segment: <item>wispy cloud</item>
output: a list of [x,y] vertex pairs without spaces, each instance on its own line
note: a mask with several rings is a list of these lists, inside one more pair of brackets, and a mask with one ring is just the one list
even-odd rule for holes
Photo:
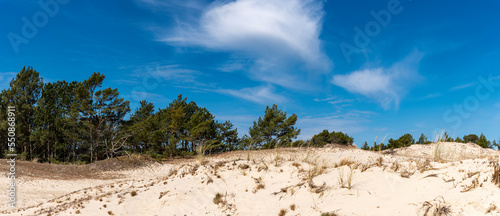
[[414,52],[401,61],[394,64],[388,68],[379,67],[375,68],[369,68],[358,70],[346,75],[334,75],[332,80],[333,84],[343,88],[352,93],[360,94],[376,101],[385,109],[389,109],[393,104],[396,110],[399,106],[400,101],[405,95],[409,89],[420,77],[418,73],[418,64],[422,56],[422,54],[418,52]]
[[301,133],[298,139],[310,139],[314,135],[326,129],[330,131],[341,131],[350,135],[362,132],[367,130],[368,128],[362,125],[368,122],[370,117],[376,114],[370,111],[353,110],[346,113],[336,113],[328,115],[314,116],[299,116],[297,123],[297,127],[301,128]]
[[274,92],[274,88],[270,86],[258,86],[260,87],[246,88],[238,90],[230,89],[223,89],[213,90],[216,92],[224,94],[229,95],[246,100],[260,104],[266,105],[286,102],[286,98]]
[[164,103],[169,101],[171,100],[167,98],[160,94],[151,93],[149,92],[131,91],[130,94],[131,97],[136,98],[141,98],[141,100],[154,101],[152,102],[160,103]]
[[436,98],[442,96],[443,94],[439,92],[434,92],[436,93],[431,93],[419,99],[423,99],[421,100]]
[[471,83],[462,84],[464,85],[455,86],[449,89],[451,90],[448,91],[455,91],[471,87],[478,84],[478,82],[469,82]]
[[331,96],[333,97],[330,97],[322,99],[314,99],[314,101],[319,102],[326,102],[333,105],[338,108],[346,107],[347,106],[351,106],[355,99],[348,99],[341,97],[335,96]]
[[[238,0],[234,1],[217,1],[203,9],[202,13],[198,20],[194,22],[178,21],[177,27],[157,30],[159,40],[177,46],[197,46],[216,51],[228,51],[244,57],[253,59],[253,64],[246,68],[252,78],[258,80],[293,88],[300,86],[293,83],[299,83],[301,79],[294,76],[289,76],[288,80],[283,81],[282,77],[292,74],[283,71],[289,71],[292,66],[302,67],[304,71],[327,72],[332,64],[321,49],[321,42],[319,38],[321,30],[323,13],[323,2],[312,0]],[[158,6],[157,1],[149,0],[143,0],[147,2],[153,2],[151,6]]]
[[15,77],[17,73],[15,72],[4,72],[0,73],[0,90],[3,89],[8,89],[10,86],[10,81]]
[[185,68],[184,66],[175,64],[169,65],[165,65],[153,63],[152,64],[139,67],[135,68],[129,75],[133,79],[121,79],[113,80],[113,82],[123,84],[134,85],[138,85],[155,86],[165,84],[187,84],[197,86],[206,86],[209,84],[198,81],[200,77],[202,77],[206,75],[196,70]]

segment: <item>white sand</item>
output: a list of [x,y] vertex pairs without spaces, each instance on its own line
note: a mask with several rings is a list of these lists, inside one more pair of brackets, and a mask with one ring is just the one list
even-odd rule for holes
[[[278,215],[281,209],[287,209],[286,215],[320,215],[325,212],[333,212],[339,215],[425,215],[426,209],[431,216],[437,207],[442,211],[448,210],[450,215],[500,215],[500,188],[492,183],[493,161],[500,162],[500,152],[488,149],[483,149],[473,144],[441,143],[426,145],[414,145],[408,148],[395,150],[392,154],[383,154],[351,148],[285,149],[276,154],[274,150],[251,152],[249,161],[247,152],[232,153],[207,158],[208,164],[201,165],[195,160],[180,164],[156,165],[129,171],[113,172],[109,174],[123,174],[127,177],[105,180],[80,179],[76,180],[19,179],[18,208],[14,211],[7,207],[6,199],[0,210],[9,215],[110,215],[135,215],[139,216],[172,215]],[[0,179],[2,196],[6,198],[7,177]],[[217,193],[221,193],[223,203],[216,205],[213,200]],[[337,166],[343,158],[356,163],[351,165]],[[351,166],[352,170],[351,189],[346,188]],[[381,166],[377,163],[379,156],[383,158]],[[403,173],[414,173],[406,178]],[[264,188],[256,189],[259,182]],[[341,187],[341,175],[345,186]],[[295,204],[295,211],[289,208]]]

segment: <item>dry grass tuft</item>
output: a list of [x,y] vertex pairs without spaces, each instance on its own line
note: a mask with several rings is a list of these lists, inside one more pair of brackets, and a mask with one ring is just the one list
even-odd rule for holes
[[278,215],[279,216],[285,216],[287,212],[287,210],[285,209],[281,209]]
[[446,216],[451,214],[451,210],[450,205],[447,205],[443,197],[439,197],[431,201],[425,201],[422,206],[420,210],[421,215],[426,216]]
[[417,169],[422,173],[426,171],[432,170],[434,169],[432,165],[431,164],[429,159],[425,159],[427,160],[424,162],[418,161],[417,164]]
[[351,165],[355,163],[355,162],[349,159],[345,158],[343,158],[339,163],[335,165],[335,168],[340,167],[345,165],[351,167]]
[[219,193],[217,193],[213,199],[213,203],[217,205],[221,204],[224,205],[226,204],[225,196],[223,194]]
[[337,214],[333,212],[328,212],[324,213],[321,213],[321,216],[337,216]]
[[500,167],[499,163],[495,163],[493,166],[492,182],[498,186],[500,187]]
[[244,169],[242,170],[247,169],[249,168],[249,165],[245,164],[241,164],[237,167],[240,169]]
[[381,167],[383,164],[383,158],[381,155],[378,159],[377,157],[377,162],[376,160],[378,167]]
[[491,203],[485,214],[491,213],[492,212],[498,209],[496,205],[492,203]]
[[292,165],[293,166],[295,166],[298,170],[299,168],[301,165],[301,164],[297,162],[293,162]]
[[322,195],[324,194],[322,193],[328,189],[327,185],[326,187],[326,182],[322,182],[324,183],[320,186],[316,186],[312,181],[309,181],[308,184],[310,188],[310,190],[312,193],[316,193]]
[[[354,169],[349,168],[349,173],[346,174],[344,169],[343,168],[339,170],[339,183],[341,188],[346,188],[350,190],[351,189],[353,174]],[[346,185],[347,183],[347,187]]]
[[319,175],[324,174],[327,168],[327,167],[323,165],[324,166],[315,166],[309,169],[307,172],[306,180],[309,181],[310,181],[315,177]]
[[371,165],[367,164],[361,164],[360,167],[361,172],[363,172],[369,169],[370,167],[371,169]]
[[400,165],[398,161],[396,161],[398,160],[394,161],[391,167],[391,169],[395,172],[396,172],[400,169]]
[[252,192],[255,193],[259,190],[261,189],[265,189],[265,185],[262,183],[261,183],[257,184],[257,185]]
[[407,178],[408,178],[413,175],[415,171],[414,172],[410,172],[406,170],[403,170],[400,175],[402,176],[400,177]]

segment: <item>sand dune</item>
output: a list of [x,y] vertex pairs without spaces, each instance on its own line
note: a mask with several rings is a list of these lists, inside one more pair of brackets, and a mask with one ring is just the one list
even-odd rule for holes
[[[134,169],[115,171],[97,171],[99,177],[79,176],[64,179],[19,175],[18,208],[13,210],[4,205],[0,207],[2,215],[179,215],[281,215],[318,215],[329,213],[336,215],[440,215],[500,215],[500,187],[492,182],[495,163],[500,162],[500,152],[489,149],[483,149],[474,144],[450,143],[441,143],[426,145],[414,145],[410,147],[382,153],[366,151],[354,148],[341,148],[335,147],[302,149],[298,148],[247,152],[233,152],[206,158],[206,164],[194,159],[150,165]],[[5,188],[8,184],[7,178],[1,178],[0,185]],[[2,196],[6,197],[6,189],[2,189]],[[53,174],[57,176],[57,169],[53,169]],[[3,168],[2,175],[7,176]]]

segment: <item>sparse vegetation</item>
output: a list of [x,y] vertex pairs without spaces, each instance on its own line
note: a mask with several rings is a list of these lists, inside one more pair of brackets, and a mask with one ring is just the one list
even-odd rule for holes
[[419,216],[420,215],[427,216],[446,216],[451,214],[451,209],[449,205],[447,205],[443,197],[439,197],[431,201],[425,201],[422,205]]
[[130,193],[132,197],[136,196],[137,195],[137,191],[133,190],[135,191],[133,191]]
[[226,204],[225,196],[224,195],[220,193],[216,193],[215,197],[213,199],[213,203],[217,205],[221,204],[224,205]]
[[337,163],[335,167],[348,166],[350,166],[355,163],[355,162],[350,159],[346,158],[345,158],[341,159],[341,160],[338,164]]
[[293,211],[295,211],[296,207],[295,203],[294,205],[293,203],[291,206],[290,204],[290,209]]
[[278,215],[279,216],[285,216],[287,212],[287,209],[281,209]]
[[324,212],[326,213],[321,213],[321,216],[338,216],[336,213],[332,212]]
[[[343,166],[339,171],[339,181],[340,187],[349,189],[350,191],[352,182],[353,174],[354,170],[353,169],[349,167],[349,171],[347,174],[344,168]],[[347,186],[345,185],[346,183],[347,185]]]
[[258,190],[266,188],[264,187],[266,186],[262,183],[258,183],[255,188],[254,187],[253,193],[256,193]]
[[493,167],[492,182],[498,186],[500,187],[500,166],[498,162],[494,164]]

